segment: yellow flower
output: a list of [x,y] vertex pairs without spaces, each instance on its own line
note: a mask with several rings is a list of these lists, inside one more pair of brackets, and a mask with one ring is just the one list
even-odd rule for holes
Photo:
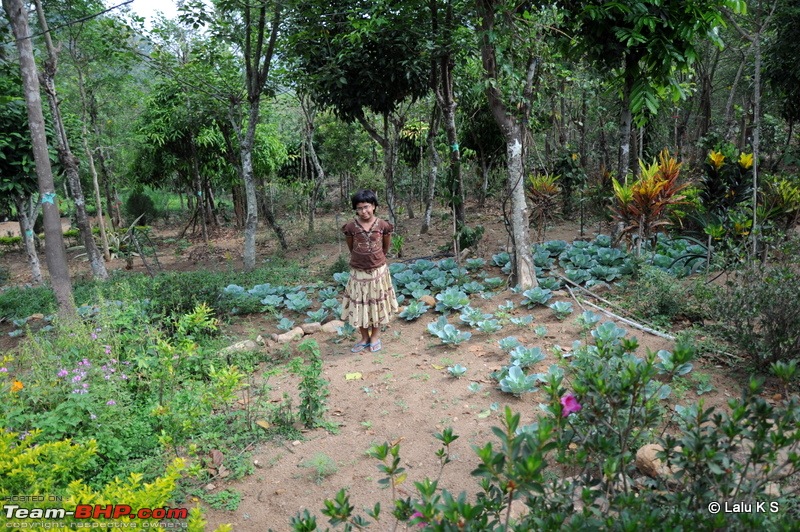
[[572,153],[571,156],[572,160],[575,161],[579,158],[579,154],[575,153]]
[[22,382],[18,380],[14,380],[11,385],[10,391],[13,392],[18,392],[24,388],[24,386]]
[[717,152],[712,150],[709,155],[710,163],[718,170],[722,165],[724,161],[725,157],[721,152]]
[[742,152],[739,157],[738,164],[743,167],[741,168],[748,169],[753,166],[753,153],[747,154]]

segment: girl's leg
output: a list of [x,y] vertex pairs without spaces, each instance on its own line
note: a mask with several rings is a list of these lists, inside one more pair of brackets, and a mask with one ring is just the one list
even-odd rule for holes
[[369,344],[371,336],[370,333],[371,328],[359,327],[359,329],[361,336],[361,343],[365,344]]

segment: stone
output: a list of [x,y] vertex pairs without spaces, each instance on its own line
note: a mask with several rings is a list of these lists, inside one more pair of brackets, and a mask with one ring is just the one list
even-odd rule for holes
[[295,327],[289,331],[279,335],[273,337],[274,340],[280,343],[287,343],[294,340],[304,337],[304,330],[300,327]]
[[256,343],[263,346],[264,344],[265,346],[265,340],[263,336],[259,334],[256,338]]
[[321,330],[322,326],[319,322],[314,322],[312,323],[304,323],[300,325],[301,328],[306,335],[313,334]]
[[258,350],[258,345],[255,341],[251,340],[242,340],[244,341],[237,342],[221,350],[219,354],[227,354],[248,351],[253,351]]
[[216,489],[216,485],[212,483],[208,483],[204,488],[206,491],[210,492]]
[[668,467],[657,457],[657,453],[664,451],[663,447],[657,444],[647,444],[640,448],[636,453],[635,464],[640,472],[654,479],[660,478],[669,480],[669,478],[673,476],[677,469],[674,467]]
[[338,332],[338,329],[344,326],[344,322],[340,320],[333,320],[326,323],[321,326],[321,330],[326,333],[332,333],[334,334]]
[[423,295],[419,300],[425,304],[429,306],[434,307],[437,303],[436,299],[433,297],[429,295]]

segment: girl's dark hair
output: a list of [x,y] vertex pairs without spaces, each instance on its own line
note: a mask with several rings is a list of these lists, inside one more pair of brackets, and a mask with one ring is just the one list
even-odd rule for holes
[[378,206],[378,200],[377,196],[374,191],[370,190],[362,189],[353,194],[351,198],[352,202],[352,208],[355,209],[359,203],[370,203],[376,207]]

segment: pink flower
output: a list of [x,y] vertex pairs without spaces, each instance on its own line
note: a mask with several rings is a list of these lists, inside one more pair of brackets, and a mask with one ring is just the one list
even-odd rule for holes
[[424,516],[421,512],[417,511],[410,516],[410,521],[417,519],[419,520],[417,524],[417,526],[421,528],[426,526],[426,522],[421,520],[425,517]]
[[572,393],[568,393],[561,397],[560,401],[562,406],[562,416],[566,417],[573,413],[579,412],[582,408],[581,404],[580,404]]

